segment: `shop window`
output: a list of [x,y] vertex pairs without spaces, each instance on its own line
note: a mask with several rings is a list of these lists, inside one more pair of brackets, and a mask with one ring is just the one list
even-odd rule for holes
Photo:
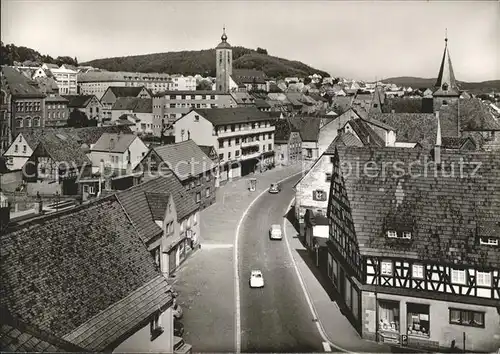
[[399,336],[400,317],[399,310],[399,302],[382,300],[379,300],[379,306],[378,310],[379,314],[379,330],[383,336],[383,332],[391,332],[395,333]]
[[408,335],[425,337],[429,337],[430,322],[429,317],[429,305],[421,304],[407,303],[407,314],[408,318],[407,321],[408,331]]
[[475,327],[479,327],[484,328],[485,319],[484,318],[485,315],[484,312],[480,312],[467,310],[456,309],[450,308],[449,311],[449,323],[452,324]]

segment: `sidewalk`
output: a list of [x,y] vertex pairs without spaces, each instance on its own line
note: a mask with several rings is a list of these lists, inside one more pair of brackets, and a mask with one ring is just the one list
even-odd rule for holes
[[[314,260],[307,249],[303,245],[299,238],[296,229],[287,219],[285,222],[286,232],[285,234],[291,246],[294,259],[298,268],[319,321],[330,342],[345,350],[353,352],[391,352],[391,347],[386,345],[362,339],[358,333],[352,326],[348,319],[343,315],[336,302],[332,300],[320,281],[324,276],[317,267]],[[333,352],[338,349],[332,348]]]
[[[200,240],[201,248],[186,260],[176,272],[176,276],[172,281],[174,288],[179,294],[178,301],[184,311],[182,322],[185,327],[184,340],[193,346],[193,352],[235,352],[235,293],[233,257],[235,232],[238,224],[245,210],[254,198],[269,187],[270,183],[275,182],[301,171],[301,163],[293,166],[281,167],[260,174],[252,175],[230,182],[222,186],[217,190],[216,203],[201,212],[200,223]],[[248,191],[248,178],[257,178],[257,187],[255,192]]]

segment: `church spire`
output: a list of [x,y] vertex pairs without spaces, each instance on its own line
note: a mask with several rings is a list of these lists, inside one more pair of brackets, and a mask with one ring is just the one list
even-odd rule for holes
[[225,30],[225,25],[223,25],[223,33],[221,37],[222,42],[226,42],[227,40],[227,36]]
[[445,46],[442,59],[438,76],[435,86],[438,90],[433,95],[446,96],[451,96],[459,94],[457,85],[453,69],[451,60],[448,49],[448,42],[447,29],[445,35]]

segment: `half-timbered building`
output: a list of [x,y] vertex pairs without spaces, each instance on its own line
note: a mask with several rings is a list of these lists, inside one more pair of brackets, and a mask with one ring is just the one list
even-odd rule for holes
[[327,272],[346,309],[347,316],[364,338],[406,346],[423,348],[437,351],[445,348],[472,351],[490,351],[498,349],[500,342],[500,155],[492,153],[443,150],[438,146],[431,150],[394,148],[332,147],[328,148],[333,151],[333,166],[327,213],[329,221],[328,259]]

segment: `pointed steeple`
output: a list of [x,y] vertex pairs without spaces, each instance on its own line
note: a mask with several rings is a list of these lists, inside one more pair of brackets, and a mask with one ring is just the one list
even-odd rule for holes
[[435,96],[455,96],[459,95],[459,90],[456,81],[449,52],[447,45],[448,41],[447,35],[446,33],[445,40],[445,46],[442,59],[438,76],[435,86],[437,89],[434,93]]
[[437,124],[437,130],[436,141],[435,146],[440,146],[442,145],[441,128],[439,114],[439,112],[436,112]]

